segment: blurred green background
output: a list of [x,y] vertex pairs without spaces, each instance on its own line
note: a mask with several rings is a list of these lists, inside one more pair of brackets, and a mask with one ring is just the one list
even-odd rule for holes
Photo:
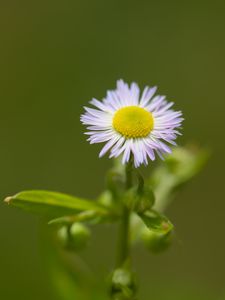
[[[112,163],[106,158],[98,160],[99,146],[90,146],[85,140],[79,118],[83,108],[92,97],[102,98],[107,90],[115,87],[115,81],[120,78],[129,82],[133,80],[139,83],[142,87],[146,84],[159,86],[159,92],[176,102],[176,108],[183,110],[185,118],[183,137],[179,140],[180,144],[193,141],[212,149],[212,157],[205,170],[192,182],[172,205],[167,214],[176,226],[176,239],[172,249],[159,256],[150,255],[141,245],[134,250],[135,269],[139,272],[141,285],[140,299],[168,300],[207,299],[218,300],[225,299],[225,216],[224,188],[225,144],[224,138],[225,120],[225,38],[225,0],[185,1],[118,1],[88,0],[42,1],[8,1],[0,2],[1,45],[0,50],[0,97],[1,101],[0,118],[0,129],[1,199],[24,189],[50,189],[93,198],[103,189],[105,172]],[[50,286],[41,254],[39,238],[39,223],[37,218],[16,209],[12,209],[1,203],[0,208],[0,299],[45,300],[55,299]],[[90,247],[90,259],[100,270],[113,267],[115,238],[110,227],[97,230]]]

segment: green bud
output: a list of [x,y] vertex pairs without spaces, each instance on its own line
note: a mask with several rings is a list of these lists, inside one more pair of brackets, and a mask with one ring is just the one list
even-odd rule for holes
[[111,294],[113,299],[116,300],[126,300],[135,299],[133,298],[136,292],[136,282],[133,273],[126,269],[119,268],[114,271],[112,275]]
[[143,213],[148,210],[151,209],[154,203],[155,199],[153,191],[148,186],[144,186],[140,192],[137,188],[133,188],[128,191],[125,198],[125,203],[129,209],[137,212],[138,213]]
[[74,250],[78,251],[84,249],[86,246],[90,237],[90,230],[84,225],[80,223],[74,223],[70,228],[70,247]]
[[57,238],[60,244],[63,248],[66,248],[68,243],[68,236],[69,236],[68,232],[68,228],[67,226],[63,226],[59,228],[57,232]]
[[109,207],[113,206],[113,200],[112,193],[108,190],[105,191],[100,195],[99,200],[98,198],[99,203],[108,208]]
[[150,230],[146,227],[143,231],[142,234],[142,238],[147,249],[156,254],[164,251],[171,245],[172,237],[172,233],[171,231],[165,234],[157,232]]
[[57,232],[57,236],[58,240],[62,247],[68,250],[79,251],[85,248],[89,239],[90,235],[90,231],[87,227],[80,223],[75,223],[70,226],[65,225],[60,228]]

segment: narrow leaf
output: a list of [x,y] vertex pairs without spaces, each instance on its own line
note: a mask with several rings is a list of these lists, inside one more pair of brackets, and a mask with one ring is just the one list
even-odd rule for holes
[[48,222],[49,225],[60,225],[71,224],[77,222],[93,222],[97,219],[99,218],[99,213],[96,213],[96,211],[85,211],[75,215],[61,216],[63,217],[55,218],[53,219]]
[[74,214],[78,212],[85,211],[95,211],[101,213],[106,212],[106,209],[95,201],[88,200],[79,198],[65,194],[56,192],[39,190],[31,190],[29,191],[24,191],[17,194],[11,197],[7,197],[4,201],[9,204],[14,206],[19,207],[29,212],[44,215],[50,216],[57,217],[69,214]]

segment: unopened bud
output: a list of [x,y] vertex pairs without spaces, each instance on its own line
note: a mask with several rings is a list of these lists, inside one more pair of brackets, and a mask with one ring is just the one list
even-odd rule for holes
[[78,251],[84,249],[86,246],[89,240],[90,236],[90,230],[84,225],[80,223],[74,223],[70,228],[70,244],[73,249]]
[[80,223],[75,223],[70,226],[62,226],[57,232],[57,236],[58,240],[63,247],[68,250],[79,251],[85,248],[89,239],[90,235],[90,232],[88,228],[84,225]]
[[136,283],[133,272],[132,274],[128,269],[117,268],[113,273],[112,278],[111,291],[112,299],[119,300],[126,300],[133,299],[134,296],[136,292]]
[[59,228],[57,232],[57,238],[61,246],[65,248],[67,247],[69,237],[68,239],[68,228],[67,226],[63,226]]
[[164,251],[171,245],[172,237],[172,233],[171,231],[165,234],[152,231],[147,228],[145,228],[142,233],[142,238],[147,249],[156,254]]

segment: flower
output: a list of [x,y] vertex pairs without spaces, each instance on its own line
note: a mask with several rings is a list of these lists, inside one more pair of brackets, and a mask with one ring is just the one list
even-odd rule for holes
[[176,145],[175,140],[180,133],[177,129],[180,127],[183,120],[181,111],[175,111],[171,108],[174,103],[166,101],[166,97],[158,95],[154,97],[157,87],[149,88],[147,85],[140,96],[140,89],[136,83],[131,83],[130,86],[122,80],[118,80],[116,90],[108,91],[106,98],[101,101],[94,99],[90,102],[95,108],[84,107],[86,112],[81,117],[81,122],[87,126],[88,132],[85,133],[89,136],[88,140],[91,144],[98,143],[106,143],[99,154],[100,158],[110,150],[110,158],[122,155],[122,163],[127,163],[133,154],[135,168],[143,164],[148,165],[148,159],[155,160],[155,152],[163,159],[163,154],[172,152],[168,144]]

